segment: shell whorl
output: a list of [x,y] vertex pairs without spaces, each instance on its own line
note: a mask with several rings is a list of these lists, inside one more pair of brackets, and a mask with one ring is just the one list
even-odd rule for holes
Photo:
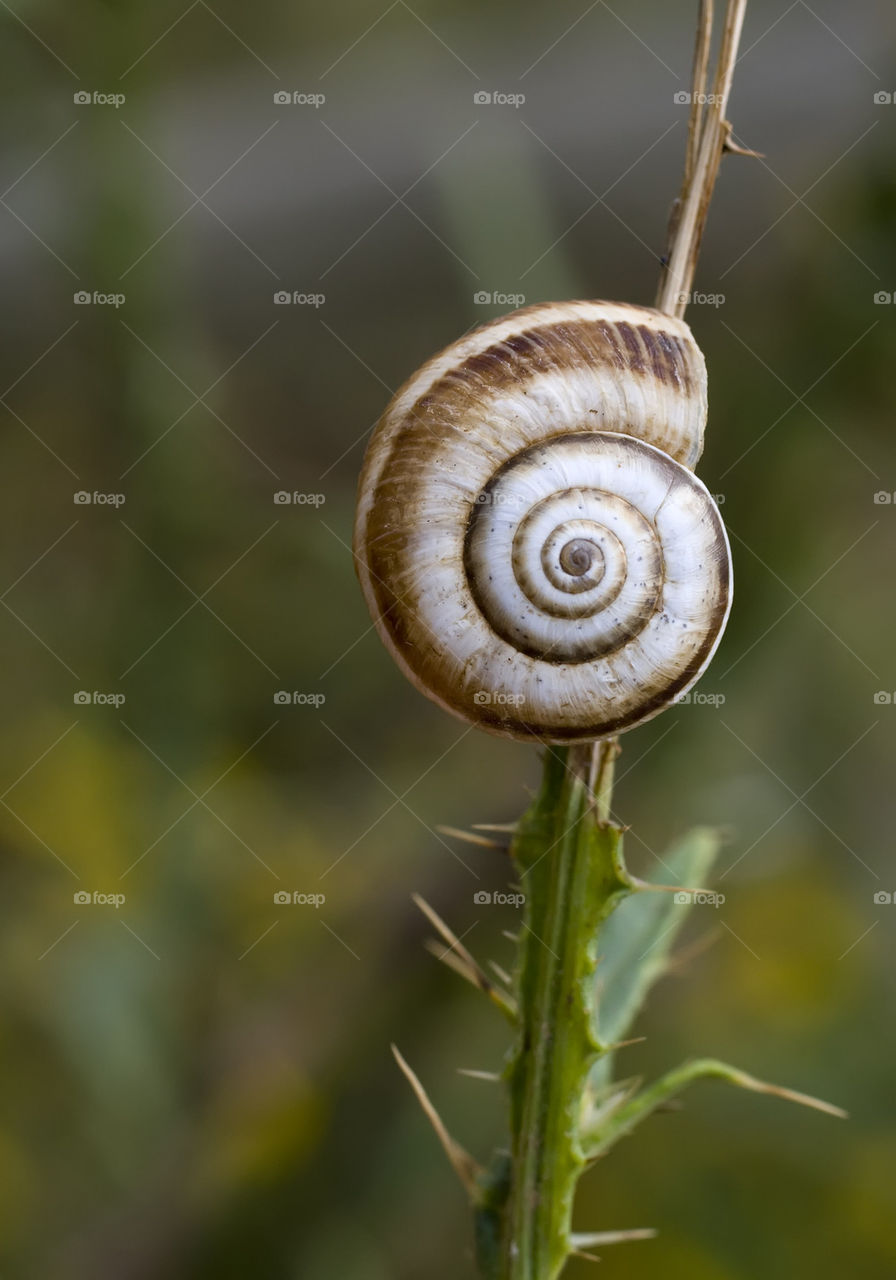
[[502,735],[559,742],[594,739],[647,720],[694,683],[710,660],[724,626],[730,601],[730,556],[723,524],[710,495],[690,471],[700,454],[706,414],[706,377],[704,360],[685,323],[648,309],[599,301],[532,306],[478,329],[425,364],[395,396],[373,434],[361,482],[354,541],[359,577],[379,633],[405,672],[422,691],[453,713]]

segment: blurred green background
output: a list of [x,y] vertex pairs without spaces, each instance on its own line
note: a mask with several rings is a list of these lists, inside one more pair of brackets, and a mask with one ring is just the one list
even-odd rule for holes
[[[475,302],[476,294],[651,300],[683,153],[694,6],[502,3],[341,4],[12,0],[0,12],[5,123],[0,240],[6,300],[2,321],[2,767],[0,1269],[4,1277],[243,1277],[374,1280],[472,1276],[467,1207],[387,1049],[396,1040],[461,1140],[483,1157],[504,1135],[503,1099],[496,1087],[456,1075],[456,1067],[499,1068],[508,1038],[500,1017],[421,949],[428,929],[409,901],[422,891],[479,956],[510,964],[513,910],[474,904],[475,891],[507,887],[503,856],[440,837],[435,825],[512,821],[538,779],[538,753],[467,730],[415,693],[371,632],[347,550],[364,440],[393,389],[432,352],[507,306]],[[848,1124],[708,1083],[626,1142],[583,1181],[575,1221],[584,1230],[655,1226],[657,1240],[605,1250],[604,1277],[699,1280],[894,1275],[894,907],[893,823],[896,436],[893,398],[896,189],[893,92],[896,19],[890,6],[751,2],[732,104],[737,136],[766,160],[726,160],[702,258],[690,320],[710,366],[710,426],[701,475],[723,501],[736,561],[736,603],[724,644],[699,689],[715,701],[677,707],[625,737],[616,807],[636,871],[693,823],[721,823],[730,831],[717,876],[725,907],[695,909],[684,961],[658,991],[624,1066],[649,1077],[690,1054],[711,1054],[849,1108]],[[319,905],[276,903],[280,892],[325,896]],[[481,92],[524,96],[524,103],[476,103]]]

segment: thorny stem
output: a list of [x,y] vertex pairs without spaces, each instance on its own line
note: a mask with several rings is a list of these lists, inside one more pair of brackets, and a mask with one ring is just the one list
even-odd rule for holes
[[590,1071],[603,1049],[597,1040],[591,1013],[597,938],[602,921],[631,890],[619,859],[619,830],[609,824],[613,761],[618,749],[614,739],[591,746],[547,750],[543,788],[521,826],[511,851],[527,898],[518,981],[519,1019],[518,1043],[507,1072],[511,1098],[511,1162],[505,1202],[500,1208],[500,1239],[490,1257],[479,1256],[486,1275],[503,1280],[554,1280],[571,1251],[571,1215],[575,1185],[587,1162],[579,1140],[580,1106]]

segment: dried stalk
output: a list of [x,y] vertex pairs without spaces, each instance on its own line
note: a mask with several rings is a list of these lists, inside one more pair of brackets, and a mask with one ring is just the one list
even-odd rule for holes
[[684,316],[695,273],[705,224],[721,161],[731,130],[726,115],[747,4],[747,0],[729,0],[712,92],[707,95],[709,51],[712,37],[713,0],[701,0],[693,69],[688,144],[683,184],[670,221],[669,248],[659,284],[655,305],[660,311],[679,317]]

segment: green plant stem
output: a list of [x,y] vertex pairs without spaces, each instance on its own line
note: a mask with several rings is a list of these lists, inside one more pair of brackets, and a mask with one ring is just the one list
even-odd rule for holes
[[505,1183],[499,1256],[487,1262],[485,1274],[503,1280],[554,1280],[572,1250],[571,1219],[575,1186],[587,1160],[580,1143],[581,1111],[590,1071],[603,1050],[593,1027],[593,985],[600,923],[632,889],[620,859],[620,830],[609,823],[615,741],[592,748],[549,749],[541,792],[523,820],[511,851],[526,899],[518,977],[519,1029],[517,1043],[507,1070],[511,1104],[511,1159]]

